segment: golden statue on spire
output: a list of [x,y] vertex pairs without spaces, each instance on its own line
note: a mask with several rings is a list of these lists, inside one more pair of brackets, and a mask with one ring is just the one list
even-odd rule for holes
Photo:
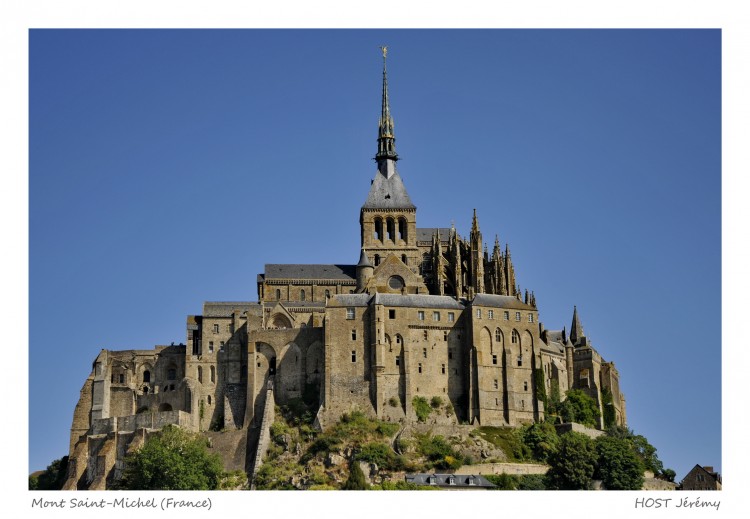
[[381,46],[379,47],[382,52],[384,60],[385,60],[387,56],[388,48],[387,46]]

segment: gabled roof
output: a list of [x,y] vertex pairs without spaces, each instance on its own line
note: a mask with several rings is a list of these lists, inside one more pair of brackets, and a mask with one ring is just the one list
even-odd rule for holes
[[368,306],[369,301],[372,296],[366,293],[359,294],[340,294],[332,295],[328,302],[328,307],[355,307]]
[[343,280],[356,280],[356,265],[304,264],[266,264],[264,276],[266,280],[275,279],[320,279]]
[[476,295],[472,301],[472,305],[489,306],[499,308],[506,308],[530,310],[537,310],[532,306],[524,303],[513,296],[498,295],[481,293]]
[[203,305],[203,317],[230,317],[235,310],[239,310],[241,312],[246,312],[251,315],[260,315],[260,304],[257,302],[212,302],[206,301]]
[[412,203],[400,176],[396,170],[392,160],[386,162],[390,162],[389,166],[394,168],[388,173],[379,171],[376,173],[366,200],[362,207],[364,209],[417,209]]
[[450,296],[426,295],[404,295],[396,294],[376,293],[374,303],[386,306],[395,307],[430,308],[450,309],[463,310],[465,306]]
[[449,239],[450,228],[417,228],[416,231],[417,237],[417,241],[420,242],[432,241],[434,237],[436,230],[440,232],[439,233],[441,243],[448,243]]

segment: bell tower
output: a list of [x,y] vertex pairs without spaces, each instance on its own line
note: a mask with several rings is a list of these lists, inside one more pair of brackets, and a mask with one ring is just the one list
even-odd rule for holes
[[381,47],[383,58],[383,73],[381,113],[378,125],[378,149],[375,158],[377,169],[367,198],[361,209],[360,215],[361,235],[361,246],[375,268],[389,256],[394,255],[416,273],[422,258],[416,244],[416,208],[412,203],[396,167],[398,157],[395,147],[394,122],[390,112],[386,65],[387,47]]

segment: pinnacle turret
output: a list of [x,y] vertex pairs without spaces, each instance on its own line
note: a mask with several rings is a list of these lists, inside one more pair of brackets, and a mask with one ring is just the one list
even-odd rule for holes
[[571,328],[570,334],[570,338],[573,343],[577,343],[580,338],[584,337],[584,333],[583,328],[578,315],[576,306],[574,306],[574,310]]

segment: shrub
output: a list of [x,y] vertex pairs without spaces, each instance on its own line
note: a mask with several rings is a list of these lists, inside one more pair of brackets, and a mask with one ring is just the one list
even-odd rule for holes
[[583,490],[588,489],[596,467],[597,455],[593,442],[588,436],[575,432],[570,432],[563,435],[560,440],[560,447],[557,455],[550,460],[550,468],[546,475],[545,484],[549,489],[572,490]]
[[641,490],[644,480],[643,476],[644,468],[641,461],[633,450],[631,444],[628,440],[604,435],[594,441],[598,458],[595,475],[597,479],[601,479],[605,487],[610,490]]
[[559,443],[559,438],[553,425],[545,422],[540,424],[533,424],[527,427],[523,431],[523,440],[526,445],[530,449],[532,457],[537,460],[545,463],[556,453]]
[[441,397],[437,396],[433,396],[430,402],[431,407],[435,409],[439,408],[443,405],[443,401]]
[[498,427],[484,426],[477,429],[473,435],[478,435],[496,447],[502,450],[509,461],[524,461],[530,458],[532,454],[530,448],[523,442],[522,430],[510,427]]
[[365,490],[369,487],[366,482],[364,474],[361,469],[358,462],[352,462],[350,465],[350,473],[349,477],[345,483],[342,487],[342,490]]
[[515,477],[505,473],[497,475],[486,475],[485,478],[492,483],[496,485],[496,488],[493,490],[516,490],[518,481]]
[[394,397],[390,397],[388,401],[389,405],[392,407],[398,407],[399,403],[399,401],[398,399]]
[[530,474],[519,476],[518,481],[517,490],[546,490],[545,481],[545,476],[542,474]]
[[599,408],[595,400],[581,390],[573,389],[566,392],[566,399],[560,405],[560,414],[565,422],[574,422],[593,427],[598,427],[600,416]]
[[462,465],[463,459],[442,436],[433,436],[426,435],[422,436],[418,436],[418,449],[420,454],[427,458],[433,467],[439,469],[456,469]]
[[356,455],[355,460],[371,463],[375,463],[379,467],[388,470],[400,470],[403,460],[398,458],[391,448],[387,444],[374,442],[364,445]]
[[432,409],[425,398],[417,396],[413,398],[412,403],[419,422],[426,422],[427,419],[432,411]]

